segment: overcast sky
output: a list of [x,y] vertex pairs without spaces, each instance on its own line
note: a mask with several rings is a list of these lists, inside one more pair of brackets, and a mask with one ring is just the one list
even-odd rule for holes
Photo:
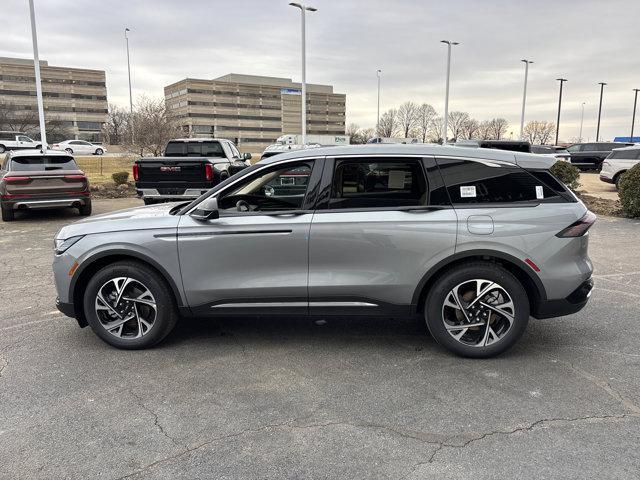
[[[600,136],[605,139],[630,133],[634,88],[640,88],[640,0],[589,1],[559,0],[312,0],[319,11],[307,15],[307,82],[332,84],[337,92],[347,94],[347,120],[368,128],[376,122],[376,69],[383,69],[381,110],[386,110],[408,100],[431,103],[440,114],[444,108],[446,46],[438,42],[448,38],[461,43],[453,50],[450,110],[464,110],[480,120],[500,116],[509,119],[514,136],[518,135],[524,73],[523,57],[536,61],[530,68],[526,120],[556,120],[559,76],[569,79],[564,88],[560,139],[578,137],[581,103],[586,101],[583,138],[595,139],[600,81],[606,83]],[[300,81],[300,13],[284,0],[35,0],[41,58],[53,65],[106,69],[109,102],[128,105],[124,28],[129,26],[134,95],[163,96],[163,86],[186,77],[213,78],[230,72],[288,77]],[[31,57],[32,53],[27,0],[2,0],[2,36],[0,56]]]

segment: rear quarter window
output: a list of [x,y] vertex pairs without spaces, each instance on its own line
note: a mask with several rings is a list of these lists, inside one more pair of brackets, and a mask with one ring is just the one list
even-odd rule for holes
[[24,157],[16,157],[11,159],[11,171],[37,171],[60,170],[80,170],[72,157],[64,156],[26,156]]
[[634,149],[630,150],[612,151],[608,158],[611,159],[630,159],[634,160],[639,158],[640,154],[640,149]]
[[[561,199],[560,194],[545,182],[520,167],[497,164],[455,159],[444,159],[439,158],[438,163],[452,203],[457,204],[506,204],[534,202],[538,203],[546,201]],[[556,186],[561,189],[561,185]]]

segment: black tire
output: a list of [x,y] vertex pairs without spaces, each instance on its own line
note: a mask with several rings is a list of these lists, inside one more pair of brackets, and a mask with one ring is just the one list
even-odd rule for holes
[[85,205],[78,208],[80,216],[90,216],[92,212],[92,203],[90,199],[87,199]]
[[103,149],[99,148],[95,150],[95,155],[103,155],[104,152]]
[[[173,294],[166,282],[157,272],[144,263],[133,261],[122,261],[108,265],[97,272],[89,281],[84,296],[83,302],[86,319],[94,332],[106,343],[120,349],[142,349],[152,347],[164,339],[176,325],[178,318],[178,313]],[[96,298],[100,289],[111,280],[119,277],[127,277],[143,284],[151,293],[155,299],[156,315],[151,328],[140,337],[136,338],[121,338],[109,332],[102,324],[95,309]]]
[[5,153],[6,149],[7,148],[3,145],[0,145],[0,154],[1,154]]
[[2,220],[6,222],[13,221],[15,218],[15,212],[12,208],[8,208],[4,206],[1,207],[1,212]]
[[[488,358],[501,354],[513,346],[521,337],[526,329],[529,320],[530,310],[527,295],[522,285],[516,277],[501,266],[490,262],[474,261],[454,267],[443,274],[437,279],[427,296],[424,308],[427,326],[431,334],[438,343],[452,352],[463,357],[476,358]],[[468,345],[457,340],[446,330],[443,315],[443,309],[448,295],[456,286],[475,279],[482,279],[494,282],[501,286],[511,298],[513,302],[513,321],[511,325],[499,339],[490,345],[482,346]],[[475,327],[479,330],[484,327]]]
[[68,154],[72,155],[73,154],[73,150],[70,148],[66,148],[65,150]]

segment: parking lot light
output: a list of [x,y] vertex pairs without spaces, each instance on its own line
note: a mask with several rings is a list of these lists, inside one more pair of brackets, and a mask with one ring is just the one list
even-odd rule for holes
[[640,91],[640,89],[632,89],[635,93],[634,98],[634,102],[632,118],[630,141],[631,142],[633,142],[634,128],[635,124],[636,110],[638,94],[638,91]]
[[377,73],[377,114],[376,131],[376,135],[379,135],[380,125],[380,92],[381,76],[382,70],[378,68]]
[[443,133],[444,137],[443,142],[445,145],[447,142],[448,126],[448,114],[450,82],[450,75],[451,53],[451,47],[459,44],[459,42],[452,41],[448,40],[442,40],[441,43],[447,44],[447,59],[446,82],[445,105],[443,125]]
[[301,119],[302,127],[301,131],[302,137],[302,143],[306,145],[306,131],[307,127],[306,123],[306,34],[305,30],[306,24],[306,11],[314,12],[318,9],[301,3],[291,2],[289,5],[300,9],[301,13],[301,58],[302,62],[301,103],[302,118]]
[[563,84],[569,80],[562,78],[555,79],[560,82],[559,97],[557,120],[556,128],[555,145],[558,145],[559,133],[560,121],[561,107],[563,88]]
[[130,61],[129,47],[128,36],[128,32],[131,30],[127,27],[124,32],[125,36],[126,46],[127,57],[128,79],[130,106],[130,113],[133,113],[132,94],[131,80]]
[[524,121],[525,115],[525,111],[526,97],[527,89],[528,73],[529,65],[535,63],[527,59],[523,59],[520,61],[525,63],[525,69],[524,86],[523,93],[522,110],[521,114],[520,133],[520,138],[522,141],[523,137]]
[[30,15],[34,60],[36,92],[39,120],[40,134],[40,139],[43,151],[47,151],[47,143],[45,122],[42,90],[40,68],[39,60],[37,36],[34,4],[33,0],[29,0]]
[[585,102],[582,102],[581,107],[581,118],[580,127],[579,138],[579,142],[582,142],[583,123],[584,117],[584,110]]
[[600,87],[600,96],[598,114],[597,127],[596,138],[596,142],[600,141],[599,140],[600,127],[601,117],[602,106],[603,96],[603,92],[604,86],[608,84],[604,82],[599,82]]

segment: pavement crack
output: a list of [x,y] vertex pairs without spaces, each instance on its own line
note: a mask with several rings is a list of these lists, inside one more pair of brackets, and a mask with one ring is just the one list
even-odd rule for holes
[[144,403],[140,397],[131,390],[129,392],[135,399],[137,404],[146,411],[150,413],[154,418],[154,425],[158,430],[162,434],[172,442],[175,446],[180,446],[179,442],[175,438],[168,434],[161,423],[160,423],[158,414]]
[[8,366],[9,363],[7,358],[4,355],[0,354],[0,378],[2,378],[4,369]]

